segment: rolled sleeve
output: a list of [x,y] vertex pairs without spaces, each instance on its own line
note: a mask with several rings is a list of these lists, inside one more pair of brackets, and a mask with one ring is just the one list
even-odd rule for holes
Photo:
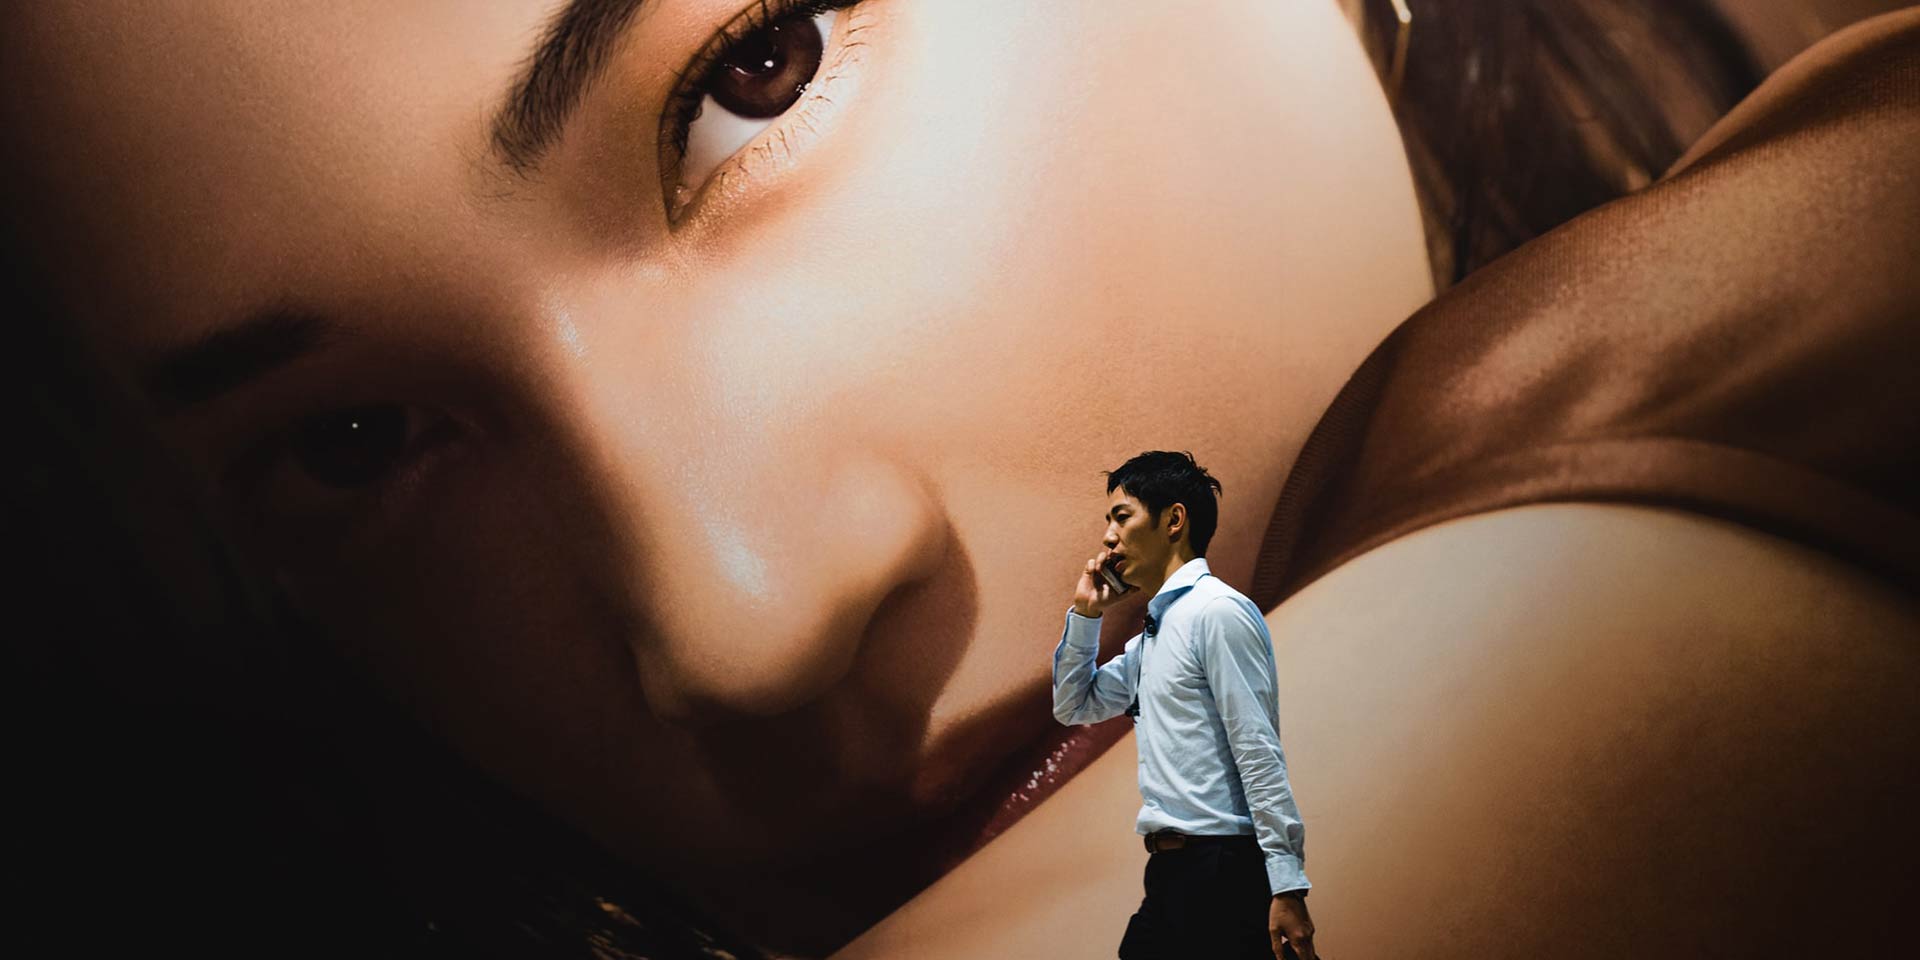
[[1270,637],[1264,622],[1248,603],[1225,597],[1210,602],[1196,635],[1197,645],[1264,857],[1272,894],[1311,887],[1304,870],[1304,828],[1291,790],[1278,731],[1277,684]]

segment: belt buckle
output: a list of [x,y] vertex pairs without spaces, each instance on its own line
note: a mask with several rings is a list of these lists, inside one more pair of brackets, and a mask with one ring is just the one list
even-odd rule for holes
[[1168,850],[1182,849],[1185,845],[1186,836],[1175,831],[1165,830],[1149,833],[1145,838],[1147,850],[1151,853],[1156,853]]

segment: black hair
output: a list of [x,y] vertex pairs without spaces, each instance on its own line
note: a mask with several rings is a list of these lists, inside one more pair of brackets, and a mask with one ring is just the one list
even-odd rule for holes
[[1187,513],[1190,541],[1196,557],[1204,557],[1218,523],[1217,495],[1221,492],[1221,484],[1196,462],[1189,452],[1148,451],[1131,458],[1119,467],[1106,473],[1108,493],[1120,488],[1145,506],[1156,524],[1165,509],[1176,503],[1183,504]]

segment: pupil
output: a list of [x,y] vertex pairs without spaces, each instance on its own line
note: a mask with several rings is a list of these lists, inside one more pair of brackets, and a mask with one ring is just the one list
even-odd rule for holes
[[820,67],[824,51],[822,33],[809,16],[790,14],[735,43],[724,55],[708,92],[721,107],[745,119],[766,119],[781,115],[798,100]]
[[778,23],[747,38],[727,58],[727,63],[733,70],[752,75],[760,75],[773,70],[778,66],[781,54],[780,35],[785,32]]
[[302,469],[318,482],[336,488],[362,487],[379,479],[403,456],[407,439],[407,417],[401,407],[379,406],[347,411],[318,418],[301,427],[294,440],[294,455]]

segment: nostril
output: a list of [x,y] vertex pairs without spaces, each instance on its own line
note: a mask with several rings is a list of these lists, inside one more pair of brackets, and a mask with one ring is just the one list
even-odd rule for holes
[[645,689],[656,714],[683,723],[697,723],[727,716],[773,716],[795,710],[829,687],[848,670],[859,650],[858,639],[873,611],[852,605],[820,606],[807,612],[767,610],[758,604],[742,604],[734,620],[711,620],[701,625],[675,624],[691,637],[638,658]]
[[797,709],[835,686],[857,662],[876,613],[904,587],[931,578],[948,554],[948,526],[932,489],[890,462],[867,459],[835,465],[813,485],[797,485],[791,472],[762,488],[732,490],[726,501],[679,525],[676,555],[658,567],[657,586],[643,598],[658,629],[634,642],[642,686],[655,713],[680,722],[696,722],[708,715],[769,716]]

